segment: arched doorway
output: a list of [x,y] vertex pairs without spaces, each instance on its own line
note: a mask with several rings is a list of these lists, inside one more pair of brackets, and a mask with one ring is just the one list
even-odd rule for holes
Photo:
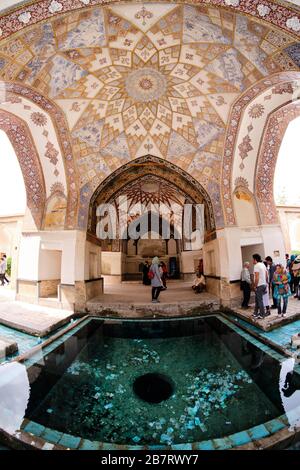
[[[92,198],[89,215],[88,236],[90,240],[100,242],[102,253],[102,273],[109,283],[127,280],[141,280],[141,267],[144,261],[159,256],[166,264],[173,278],[190,279],[193,275],[203,256],[203,244],[207,241],[215,238],[215,227],[214,216],[210,199],[203,188],[195,181],[174,165],[152,156],[148,156],[136,160],[120,169],[100,185]],[[113,237],[102,238],[99,234],[99,223],[107,231],[112,218],[112,212],[118,225]],[[195,211],[199,211],[203,208],[203,222],[201,228]],[[190,237],[186,237],[187,214],[189,214]],[[107,205],[102,212],[97,211],[98,207]]]
[[17,271],[19,251],[19,246],[24,216],[26,209],[26,190],[22,173],[18,159],[14,149],[8,136],[3,130],[0,130],[0,145],[1,149],[0,160],[0,173],[1,177],[0,194],[0,259],[5,253],[8,263],[8,275],[10,279],[10,287],[15,288],[16,284]]

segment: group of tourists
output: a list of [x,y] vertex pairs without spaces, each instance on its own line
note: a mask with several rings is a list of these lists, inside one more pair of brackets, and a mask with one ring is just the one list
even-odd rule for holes
[[[152,303],[156,303],[160,302],[158,299],[161,291],[167,289],[167,284],[168,272],[166,264],[162,260],[161,262],[157,256],[155,256],[150,265],[149,261],[145,261],[143,265],[142,274],[142,280],[144,285],[151,285],[152,289]],[[203,274],[203,262],[204,261],[200,260],[199,265],[196,271],[196,277],[193,282],[192,288],[195,293],[200,293],[204,291],[206,283],[205,278]]]
[[[277,309],[278,315],[284,317],[287,311],[288,299],[294,291],[296,297],[300,299],[299,292],[300,266],[300,256],[290,258],[288,254],[286,256],[286,266],[279,264],[275,264],[270,256],[267,256],[263,262],[260,254],[253,254],[253,261],[254,268],[252,277],[250,273],[250,263],[245,261],[241,276],[241,287],[243,294],[242,308],[248,309],[252,289],[255,293],[255,306],[253,316],[255,318],[262,319],[271,314],[270,309]],[[270,307],[269,295],[271,291],[273,303]],[[298,283],[294,281],[298,278]]]
[[1,257],[0,262],[0,281],[2,286],[6,285],[5,284],[5,281],[8,285],[9,283],[9,281],[6,276],[7,268],[7,258],[5,254]]

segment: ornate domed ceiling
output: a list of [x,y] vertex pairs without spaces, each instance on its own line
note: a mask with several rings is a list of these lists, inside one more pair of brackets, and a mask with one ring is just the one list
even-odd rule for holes
[[[276,28],[258,19],[251,18],[234,10],[207,6],[194,6],[163,3],[116,5],[86,8],[62,15],[62,3],[50,0],[48,7],[57,15],[35,25],[27,26],[33,18],[31,13],[22,13],[23,30],[0,43],[0,79],[27,85],[61,109],[68,123],[79,188],[94,187],[120,166],[133,159],[148,154],[168,160],[185,170],[202,184],[210,194],[216,194],[215,208],[220,224],[222,219],[219,190],[225,134],[232,105],[243,92],[265,77],[285,70],[300,70],[300,47],[293,34]],[[32,109],[26,118],[29,126],[34,126],[36,131],[46,133],[47,115]],[[48,165],[54,164],[60,150],[53,140],[48,146]],[[11,101],[1,105],[13,113],[19,106],[25,109],[28,103]],[[63,171],[58,169],[59,176],[52,175],[52,186],[56,184],[64,185]],[[91,2],[80,0],[83,7]],[[225,4],[234,6],[234,1]]]

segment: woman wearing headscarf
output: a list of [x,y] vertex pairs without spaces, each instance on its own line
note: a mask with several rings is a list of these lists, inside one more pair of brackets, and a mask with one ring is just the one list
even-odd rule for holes
[[295,277],[293,269],[293,265],[296,258],[296,255],[291,255],[289,267],[290,277],[291,275],[290,283],[290,287],[292,295],[293,294],[295,293]]
[[160,262],[158,257],[154,257],[152,261],[152,264],[149,270],[149,278],[151,279],[152,293],[152,303],[157,303],[159,302],[158,298],[163,287],[163,285],[161,277],[161,273],[159,267]]
[[300,286],[299,281],[300,283],[300,255],[297,255],[294,260],[291,268],[291,272],[293,275],[294,296],[294,298],[298,298],[299,301],[300,299]]
[[[277,300],[278,314],[283,316],[286,314],[288,302],[288,298],[291,294],[290,286],[289,283],[290,279],[290,275],[282,265],[278,264],[273,278],[273,282],[275,286],[274,292],[274,296]],[[283,299],[283,307],[281,310],[281,299]]]

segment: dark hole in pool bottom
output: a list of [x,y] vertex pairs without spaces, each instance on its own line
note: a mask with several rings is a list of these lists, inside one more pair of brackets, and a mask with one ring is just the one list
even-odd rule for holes
[[174,392],[174,384],[172,380],[168,377],[162,374],[156,373],[150,373],[137,377],[133,384],[133,389],[137,396],[143,400],[149,403],[159,403],[171,397]]

